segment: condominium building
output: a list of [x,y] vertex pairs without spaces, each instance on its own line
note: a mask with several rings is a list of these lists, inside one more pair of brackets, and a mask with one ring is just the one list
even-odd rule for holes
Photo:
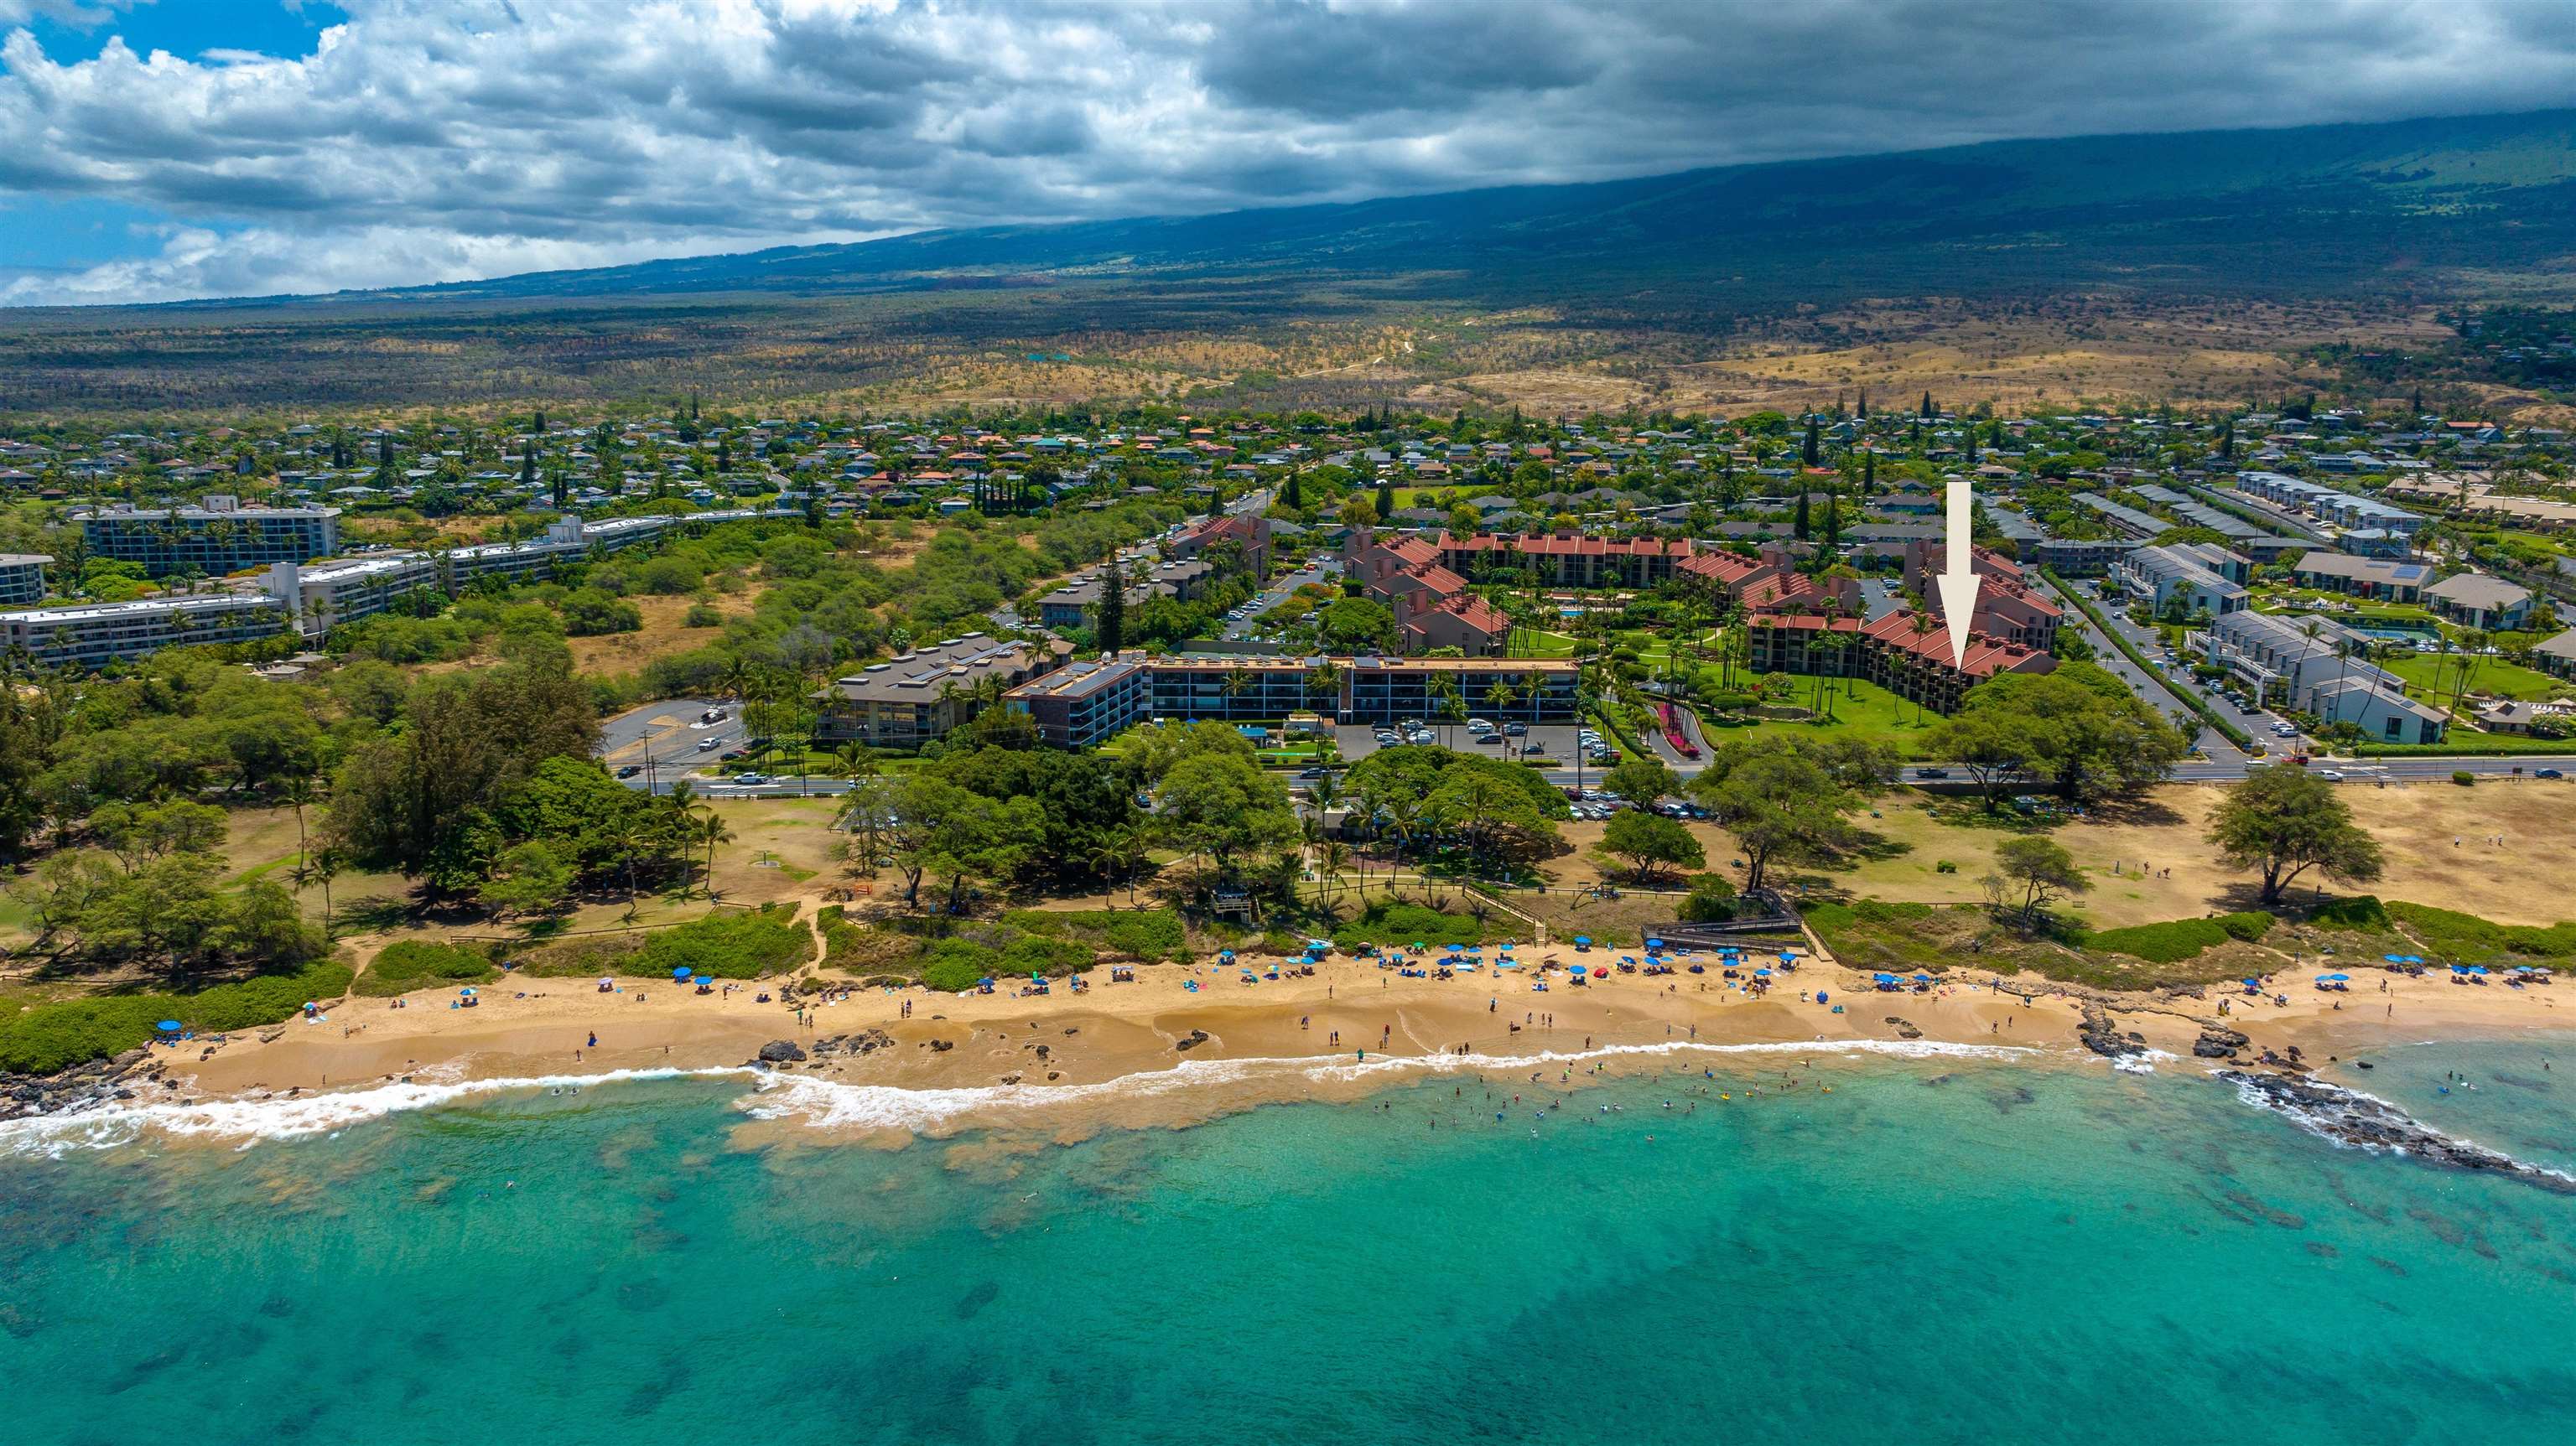
[[287,625],[287,614],[263,593],[228,593],[0,612],[0,650],[23,648],[40,665],[93,669],[179,645],[240,643],[276,637]]
[[2057,667],[2052,654],[2026,644],[1972,634],[1963,659],[1953,663],[1947,632],[1938,619],[1903,608],[1870,622],[1839,616],[1762,614],[1746,621],[1750,666],[1755,673],[1784,672],[1796,675],[1863,678],[1929,710],[1947,714],[1957,709],[1969,689],[2002,673],[2047,673]]
[[1697,552],[1692,541],[1650,538],[1618,539],[1572,534],[1480,534],[1464,536],[1443,533],[1434,546],[1439,564],[1471,579],[1492,570],[1507,569],[1532,572],[1542,585],[1562,587],[1652,587],[1671,579],[1677,566]]
[[2331,620],[2310,617],[2295,620],[2248,610],[2220,616],[2190,640],[2205,660],[2225,668],[2261,697],[2293,711],[2307,713],[2329,723],[2352,723],[2383,742],[2440,743],[2446,733],[2449,714],[2406,696],[2404,680],[2366,660],[2370,640]]
[[76,510],[70,515],[82,525],[87,546],[94,556],[143,564],[149,576],[158,577],[190,569],[215,577],[281,562],[299,563],[337,551],[339,509],[325,506],[247,507],[231,494],[208,494],[200,505],[139,508],[130,503]]
[[2250,607],[2250,594],[2242,582],[2248,570],[2247,559],[2210,544],[2183,543],[2139,548],[2112,566],[2111,577],[2124,591],[2160,614],[2178,608],[2184,614],[2223,615]]
[[1151,689],[1149,672],[1137,663],[1113,658],[1073,663],[1017,687],[1005,696],[1005,707],[1030,717],[1044,741],[1064,748],[1079,749],[1097,746],[1151,715]]
[[2432,579],[2433,569],[2429,564],[2327,552],[2308,552],[2293,565],[2293,575],[2300,587],[2339,592],[2370,599],[2404,603],[2418,602],[2424,586]]
[[281,607],[291,609],[306,634],[318,636],[332,628],[385,610],[420,588],[450,593],[487,576],[516,584],[582,562],[594,552],[614,552],[659,539],[678,523],[701,520],[703,515],[630,517],[587,523],[575,518],[558,518],[537,538],[511,543],[485,544],[431,552],[395,551],[306,565],[283,561],[272,565],[264,586]]
[[1117,658],[1076,664],[1010,690],[1005,705],[1032,718],[1045,740],[1066,747],[1088,747],[1146,720],[1280,721],[1298,712],[1325,713],[1344,723],[1373,723],[1440,716],[1449,698],[1475,716],[1534,723],[1568,723],[1577,715],[1577,665],[1564,659],[1416,658],[1187,654],[1153,658],[1130,652]]
[[2465,626],[2496,630],[2520,629],[2528,620],[2533,610],[2534,596],[2528,588],[2485,574],[2461,573],[2423,589],[2425,603]]
[[34,604],[41,601],[47,593],[44,568],[54,560],[49,555],[0,553],[0,605]]
[[2430,518],[2384,502],[2356,495],[2333,487],[2267,471],[2249,471],[2236,475],[2237,489],[2288,511],[2307,514],[2344,528],[2370,528],[2410,536],[2429,524]]
[[818,713],[816,736],[828,740],[861,742],[872,746],[908,748],[936,739],[970,720],[1007,691],[1054,670],[1071,655],[1071,645],[1058,641],[1042,644],[1000,640],[980,632],[939,642],[842,677],[811,696]]

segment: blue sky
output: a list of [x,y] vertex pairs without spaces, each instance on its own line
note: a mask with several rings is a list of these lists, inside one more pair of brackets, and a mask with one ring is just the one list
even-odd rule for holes
[[1225,0],[54,0],[0,0],[0,305],[82,305],[396,286],[964,226],[1175,214],[1675,172],[1701,166],[1907,150],[2015,138],[2382,120],[2576,106],[2573,0]]
[[[62,64],[93,59],[114,35],[139,54],[161,49],[193,60],[221,50],[250,50],[280,56],[307,54],[323,28],[347,18],[339,8],[318,1],[291,6],[284,0],[154,0],[117,14],[91,2],[101,17],[90,23],[67,22],[39,8],[24,24],[47,54]],[[56,197],[0,191],[0,285],[21,274],[74,272],[110,259],[149,255],[163,249],[161,228],[175,219],[160,208],[97,197]]]
[[105,13],[106,17],[93,24],[67,23],[38,6],[27,26],[50,55],[61,61],[92,58],[112,35],[120,35],[138,53],[160,48],[191,59],[217,49],[252,50],[274,55],[306,54],[323,28],[348,18],[339,7],[316,0],[291,6],[283,0],[148,0],[117,13],[101,0],[88,0],[84,8]]

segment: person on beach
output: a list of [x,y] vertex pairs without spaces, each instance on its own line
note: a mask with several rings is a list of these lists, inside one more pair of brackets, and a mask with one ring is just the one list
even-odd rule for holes
[[586,1048],[595,1048],[597,1044],[597,1037],[595,1031],[590,1031],[587,1036]]

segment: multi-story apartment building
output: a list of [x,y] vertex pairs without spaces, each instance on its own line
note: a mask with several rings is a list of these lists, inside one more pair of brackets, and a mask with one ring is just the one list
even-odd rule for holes
[[1567,659],[1292,657],[1189,654],[1153,658],[1133,654],[1074,665],[1011,690],[1006,705],[1031,717],[1046,741],[1069,747],[1086,747],[1150,719],[1278,722],[1297,712],[1321,712],[1350,723],[1382,723],[1404,718],[1437,719],[1452,695],[1470,715],[1532,723],[1572,722],[1577,712],[1577,666]]
[[818,713],[816,737],[893,748],[918,747],[969,721],[1011,689],[1054,670],[1071,655],[1071,645],[1058,641],[1036,644],[1000,640],[979,632],[944,641],[840,678],[811,696]]
[[1060,747],[1083,750],[1106,741],[1151,715],[1151,689],[1148,671],[1133,662],[1105,659],[1073,663],[1015,688],[1006,696],[1004,705],[1031,718],[1043,740]]
[[149,576],[160,577],[191,568],[213,577],[281,562],[300,563],[336,552],[339,509],[325,506],[268,507],[246,506],[229,494],[209,494],[196,506],[140,507],[128,503],[76,510],[70,515],[82,525],[86,544],[94,556],[143,564]]
[[[2054,652],[2063,609],[2026,581],[2015,561],[1983,547],[1973,547],[1970,554],[1971,569],[1981,578],[1970,631],[1994,641],[2020,644],[2041,652]],[[1926,540],[1908,543],[1902,573],[1907,589],[1928,600],[1938,600],[1937,573],[1946,564],[1944,546]]]
[[2218,616],[2250,607],[2250,593],[2243,584],[2247,566],[2246,560],[2214,545],[2182,543],[2139,548],[2111,566],[2111,577],[2123,590],[2161,614],[2176,606],[2185,615],[2203,613]]
[[451,593],[487,576],[514,583],[551,575],[554,570],[580,563],[596,552],[611,553],[659,539],[676,525],[706,520],[708,513],[677,517],[642,516],[587,523],[575,518],[557,519],[539,537],[520,542],[476,545],[435,552],[387,552],[309,565],[281,562],[272,565],[265,587],[281,607],[292,608],[306,634],[318,636],[335,627],[384,610],[419,588]]
[[2219,616],[2190,640],[2205,660],[2227,669],[2260,697],[2289,710],[2310,714],[2328,723],[2351,723],[2383,742],[2434,743],[2444,740],[2449,714],[2407,696],[2403,679],[2367,661],[2370,640],[2331,620],[2313,617],[2293,619],[2247,610]]
[[46,596],[47,588],[44,570],[53,560],[49,555],[0,553],[0,605],[20,605],[40,602]]
[[40,665],[93,669],[179,645],[238,643],[276,637],[288,626],[288,615],[264,593],[227,593],[0,612],[0,649],[24,648]]
[[1869,622],[1843,616],[1758,614],[1747,619],[1748,663],[1755,673],[1783,672],[1795,675],[1863,678],[1929,710],[1945,714],[1955,711],[1969,689],[2001,673],[2047,673],[2057,667],[2053,655],[2027,644],[1973,634],[1963,660],[1953,664],[1947,634],[1938,617],[1905,609]]
[[2433,578],[2432,565],[2388,558],[2354,556],[2337,552],[2311,551],[2292,564],[2294,578],[2300,587],[2340,592],[2375,600],[2410,603],[2419,601],[2423,587]]
[[1670,580],[1677,565],[1696,554],[1695,544],[1686,539],[1617,539],[1571,534],[1478,534],[1464,537],[1443,533],[1434,546],[1439,564],[1470,579],[1500,569],[1530,571],[1545,586],[1594,588],[1609,585],[1649,588]]

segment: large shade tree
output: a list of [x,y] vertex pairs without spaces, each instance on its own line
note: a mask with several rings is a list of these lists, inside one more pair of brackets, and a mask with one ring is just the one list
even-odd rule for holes
[[2358,825],[2332,784],[2300,768],[2275,766],[2256,770],[2229,790],[2212,817],[2207,836],[2226,866],[2259,873],[2261,902],[2275,905],[2292,882],[2311,869],[2338,882],[2362,885],[2380,877],[2384,864],[2380,842]]

